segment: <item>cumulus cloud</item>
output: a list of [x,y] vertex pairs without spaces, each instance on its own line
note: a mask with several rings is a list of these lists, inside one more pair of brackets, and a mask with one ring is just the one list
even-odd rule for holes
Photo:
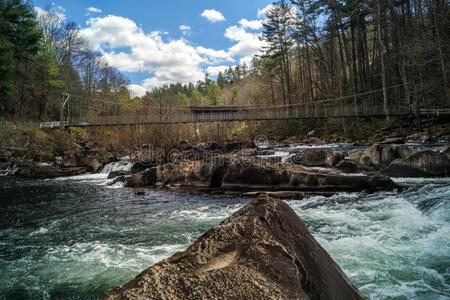
[[226,65],[222,65],[220,66],[209,66],[206,70],[207,74],[214,76],[216,76],[221,72],[223,73],[225,71],[230,67]]
[[191,27],[188,25],[181,25],[180,24],[179,29],[182,33],[182,34],[187,36],[190,35],[191,31]]
[[51,13],[55,15],[61,19],[61,20],[65,20],[66,18],[65,12],[66,12],[65,8],[54,3],[52,3],[47,9],[43,9],[40,7],[34,7],[35,12],[38,19],[45,17],[47,14]]
[[225,18],[221,12],[214,9],[207,9],[202,12],[201,16],[207,19],[210,23],[214,23],[218,22],[225,21]]
[[94,7],[89,7],[85,9],[87,13],[87,14],[91,14],[91,13],[93,14],[102,13],[102,10],[98,8]]
[[266,42],[260,39],[259,34],[254,32],[249,32],[242,26],[235,25],[230,27],[226,29],[225,33],[225,37],[237,43],[229,49],[229,52],[232,57],[238,56],[241,58],[239,63],[244,63],[248,64],[255,55],[259,54],[261,50],[266,44]]
[[193,45],[184,39],[163,39],[163,33],[157,31],[145,33],[134,21],[127,18],[111,15],[93,18],[87,22],[87,26],[80,30],[80,34],[88,41],[93,48],[103,53],[103,58],[106,62],[122,71],[131,72],[141,72],[148,73],[150,77],[142,82],[140,86],[134,85],[129,86],[134,95],[142,95],[143,91],[171,83],[178,82],[185,83],[196,82],[204,77],[204,66],[234,61],[229,52],[224,50],[217,50]]
[[262,29],[263,25],[261,20],[252,20],[242,19],[239,21],[239,25],[240,25],[244,28],[252,29],[253,30],[257,30]]
[[265,7],[261,9],[258,9],[257,17],[258,16],[260,18],[264,18],[269,10],[273,8],[275,6],[272,4],[270,4]]
[[130,96],[133,97],[141,97],[145,95],[147,91],[148,90],[144,87],[140,85],[136,84],[130,84],[129,86],[128,84],[128,89],[130,92]]

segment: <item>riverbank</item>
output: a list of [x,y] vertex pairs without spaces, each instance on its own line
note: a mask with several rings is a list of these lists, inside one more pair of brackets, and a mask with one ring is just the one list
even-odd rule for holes
[[[133,255],[133,251],[153,253],[154,241],[173,237],[174,232],[183,231],[189,238],[179,247],[174,243],[174,249],[182,250],[196,238],[217,223],[212,222],[191,234],[192,224],[196,218],[208,218],[210,207],[238,201],[239,205],[227,206],[226,212],[214,220],[218,222],[240,208],[252,198],[260,194],[269,194],[289,200],[288,204],[294,207],[301,204],[297,212],[300,216],[304,210],[332,209],[305,221],[314,237],[323,230],[331,230],[330,240],[318,240],[321,245],[340,239],[343,253],[353,250],[343,246],[348,233],[356,233],[355,247],[368,246],[376,240],[379,249],[366,249],[368,257],[375,251],[386,251],[383,239],[379,239],[376,227],[370,240],[365,240],[366,234],[358,224],[348,225],[344,219],[333,225],[337,231],[317,222],[323,217],[337,217],[333,209],[340,206],[345,217],[354,217],[353,211],[361,212],[360,218],[375,215],[363,225],[368,228],[371,221],[379,228],[387,224],[379,222],[387,217],[385,207],[377,205],[378,201],[391,210],[401,200],[407,199],[393,223],[399,231],[409,231],[402,226],[412,226],[418,231],[425,231],[426,239],[433,239],[430,243],[437,243],[435,250],[443,245],[441,240],[434,241],[442,228],[447,231],[448,185],[444,178],[450,173],[449,148],[445,140],[436,141],[417,135],[408,138],[390,137],[374,144],[348,143],[327,143],[313,136],[299,144],[290,140],[270,141],[262,135],[251,141],[215,142],[192,144],[186,141],[179,142],[168,152],[156,152],[148,146],[127,156],[107,155],[100,161],[95,144],[76,143],[77,152],[64,152],[53,161],[39,162],[32,160],[17,161],[9,173],[15,176],[2,181],[2,190],[6,198],[1,233],[6,239],[4,259],[14,261],[13,265],[5,264],[5,269],[17,270],[25,256],[16,256],[12,253],[20,250],[16,247],[25,247],[24,252],[31,268],[36,267],[36,259],[46,265],[54,250],[63,267],[68,256],[85,251],[90,254],[83,258],[104,270],[92,278],[85,274],[93,284],[97,284],[96,290],[89,292],[100,296],[114,286],[123,284],[145,268],[173,253],[170,249],[151,261],[145,256],[142,265],[126,262],[128,276],[114,281],[110,277],[122,272],[118,266],[103,260],[102,255]],[[414,281],[407,283],[419,287],[413,293],[402,291],[403,295],[429,294],[446,295],[448,284],[445,272],[434,267],[434,263],[423,268],[437,272],[443,283],[437,286],[432,282],[426,282],[439,290],[433,292]],[[53,222],[62,213],[65,225],[55,227],[53,233],[69,233],[68,237],[61,240],[52,235],[50,245],[54,242],[62,248],[57,250],[35,245],[49,232]],[[7,282],[4,289],[8,294],[30,293],[27,270]],[[343,267],[347,274],[358,286],[363,294],[372,296],[369,291],[380,289],[378,279],[372,278],[362,285]],[[36,208],[29,208],[30,201],[44,211],[41,218],[50,222],[36,228],[41,222],[30,215],[20,215],[25,206],[34,212]],[[129,228],[130,215],[150,219],[142,222],[134,220],[140,226],[132,236],[118,227]],[[64,295],[63,288],[44,281],[44,285],[38,288],[52,295]],[[408,215],[420,220],[427,214],[433,221],[421,223],[418,229],[406,221],[405,208]],[[97,238],[91,246],[76,232],[68,229],[72,226],[85,229],[90,238]],[[394,243],[402,242],[403,247],[417,246],[415,237],[400,235]],[[436,253],[424,253],[446,259],[450,252],[446,244]],[[352,262],[369,273],[370,259],[364,257],[360,262]],[[20,242],[26,228],[34,228],[28,235],[31,248]],[[95,156],[97,173],[87,174],[88,167],[95,168],[85,163]],[[92,216],[96,212],[103,214],[93,224],[80,216]],[[155,206],[143,216],[134,209],[142,209],[142,204]],[[120,243],[119,247],[103,249],[102,238],[108,243]],[[108,194],[119,199],[97,205],[97,201],[103,201]],[[373,293],[376,297],[391,293],[383,289]],[[443,177],[442,182],[431,179],[410,179],[423,176],[432,178]],[[29,184],[31,189],[19,191],[14,187]],[[149,244],[141,243],[146,238],[141,235],[149,233]],[[75,278],[62,278],[65,283],[76,282]],[[42,192],[55,186],[59,188],[48,194]],[[177,207],[176,215],[167,214],[173,207]],[[376,272],[390,272],[389,265]],[[178,218],[178,212],[182,217],[182,222],[170,223]],[[140,249],[131,250],[125,245],[136,245]],[[87,207],[82,203],[86,199],[93,199]],[[117,212],[124,219],[116,224]],[[193,209],[187,209],[191,200],[194,204]],[[79,272],[89,267],[83,263]],[[441,193],[444,198],[436,197],[433,193]],[[32,277],[41,280],[39,272]],[[394,179],[406,175],[409,179]],[[60,271],[55,270],[55,276],[61,276]],[[195,207],[199,198],[202,206]],[[389,255],[399,249],[393,247]],[[124,197],[130,200],[120,204]],[[111,230],[118,230],[118,237]],[[72,159],[73,165],[65,164]],[[22,197],[27,200],[15,202]],[[342,267],[340,260],[333,257]],[[156,228],[154,222],[161,222]],[[100,230],[99,235],[92,230]],[[153,199],[150,204],[146,199]]]

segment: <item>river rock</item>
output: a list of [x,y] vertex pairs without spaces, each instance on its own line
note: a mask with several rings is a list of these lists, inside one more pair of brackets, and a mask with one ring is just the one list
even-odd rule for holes
[[133,163],[133,164],[131,168],[131,173],[137,173],[142,172],[150,168],[152,168],[156,166],[157,165],[153,162],[149,161],[140,161]]
[[405,142],[405,138],[403,137],[389,137],[385,139],[382,141],[378,143],[380,144],[404,144]]
[[226,169],[222,182],[222,188],[233,190],[286,190],[309,191],[366,191],[370,192],[382,190],[393,190],[399,187],[388,177],[382,176],[348,176],[336,174],[323,173],[316,171],[309,171],[289,166],[281,165],[269,165],[254,163],[250,163],[246,161],[233,161]]
[[42,178],[51,178],[69,176],[74,176],[83,174],[87,172],[87,168],[77,167],[72,167],[68,168],[55,166],[50,164],[32,163],[22,163],[16,167],[14,172],[9,175],[25,178],[31,178],[35,179]]
[[408,158],[395,160],[383,171],[387,174],[394,177],[425,177],[446,176],[450,175],[450,159],[443,153],[426,150],[412,155]]
[[344,273],[308,231],[305,225],[291,208],[282,201],[263,196],[258,198],[204,234],[185,251],[177,253],[171,257],[156,264],[143,272],[130,282],[109,292],[104,299],[110,300],[121,299],[343,299],[350,300],[363,298]]
[[125,183],[125,187],[131,187],[136,188],[149,187],[154,186],[156,183],[156,168],[152,168],[144,171],[143,172],[135,173],[128,177],[124,177],[126,178],[124,182]]
[[449,145],[447,145],[443,147],[442,146],[441,153],[445,154],[450,160],[450,147]]
[[359,167],[357,163],[351,160],[345,159],[344,159],[336,165],[336,169],[337,169],[345,173],[356,173],[359,171]]
[[[410,147],[398,145],[388,144],[374,144],[366,150],[365,154],[370,160],[375,168],[382,169],[386,167],[393,161],[397,159],[404,159],[416,153],[416,151]],[[368,161],[366,158],[366,164]]]
[[227,161],[221,156],[219,157],[213,157],[206,161],[181,161],[177,163],[166,164],[156,167],[156,180],[159,184],[166,185],[174,185],[187,186],[204,187],[217,188],[221,186],[223,176],[225,172]]
[[291,159],[293,163],[302,165],[310,167],[329,167],[337,165],[344,157],[344,154],[338,152],[334,152],[329,149],[306,149],[294,155]]
[[113,171],[109,173],[107,179],[113,179],[118,177],[125,176],[130,174],[130,172],[122,171],[123,170],[119,170],[117,171]]

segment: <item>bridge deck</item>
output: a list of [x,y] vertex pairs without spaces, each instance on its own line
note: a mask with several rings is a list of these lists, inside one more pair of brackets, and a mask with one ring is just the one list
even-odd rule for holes
[[[322,100],[311,102],[286,105],[259,107],[241,106],[217,106],[173,107],[166,106],[152,107],[141,105],[128,105],[117,102],[93,101],[75,97],[70,100],[70,107],[64,117],[66,127],[117,126],[147,124],[175,124],[219,122],[278,120],[301,119],[347,118],[355,118],[422,115],[445,116],[450,115],[450,108],[417,108],[417,97],[411,92],[405,94],[406,89],[402,86],[396,86],[387,89],[388,102],[384,103],[381,90],[376,90],[339,98]],[[41,123],[41,128],[57,128],[62,124],[58,121]]]

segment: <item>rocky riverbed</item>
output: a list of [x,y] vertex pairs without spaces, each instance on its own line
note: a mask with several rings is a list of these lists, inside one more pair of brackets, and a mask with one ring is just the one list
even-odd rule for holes
[[[189,189],[195,189],[202,193],[255,196],[261,194],[270,194],[291,199],[313,199],[311,195],[324,195],[328,197],[339,192],[357,192],[378,193],[382,191],[394,191],[394,195],[410,188],[407,183],[391,179],[391,177],[444,177],[450,174],[450,160],[449,147],[444,143],[415,143],[391,139],[376,144],[363,146],[349,143],[331,144],[322,143],[313,145],[284,143],[258,145],[242,142],[225,143],[220,145],[212,142],[193,145],[183,141],[168,155],[162,155],[156,160],[146,153],[139,153],[119,159],[111,155],[99,160],[91,151],[87,151],[73,163],[67,164],[70,156],[57,157],[54,162],[38,163],[31,161],[20,162],[11,160],[5,163],[9,175],[25,178],[60,178],[97,171],[101,173],[102,179],[108,177],[106,184],[112,188],[131,187],[137,196],[163,189],[173,189],[183,192]],[[291,276],[273,282],[273,274],[265,273],[266,267],[251,272],[257,272],[268,289],[280,291],[285,295],[316,295],[327,292],[329,288],[322,285],[318,287],[311,282],[324,279],[319,268],[305,270],[299,278],[316,278],[312,281],[308,281],[297,290],[286,289],[283,282],[294,280]],[[219,251],[198,266],[205,264],[222,265],[223,261],[229,262],[228,247],[224,254]],[[221,278],[227,281],[228,276],[239,278],[238,273],[228,273],[228,268]],[[170,293],[185,293],[173,283]],[[133,283],[126,286],[134,288],[133,296],[139,284],[139,279]],[[247,264],[248,257],[237,263],[237,269],[241,270],[240,263]],[[423,204],[432,208],[441,203],[437,202]],[[189,282],[195,286],[200,284],[193,279]],[[320,202],[311,201],[309,205],[320,205]],[[237,256],[233,256],[231,261],[235,264]],[[116,290],[111,297],[122,293]],[[195,255],[206,255],[201,251]],[[250,285],[258,282],[251,280]],[[249,289],[256,293],[257,289]]]

